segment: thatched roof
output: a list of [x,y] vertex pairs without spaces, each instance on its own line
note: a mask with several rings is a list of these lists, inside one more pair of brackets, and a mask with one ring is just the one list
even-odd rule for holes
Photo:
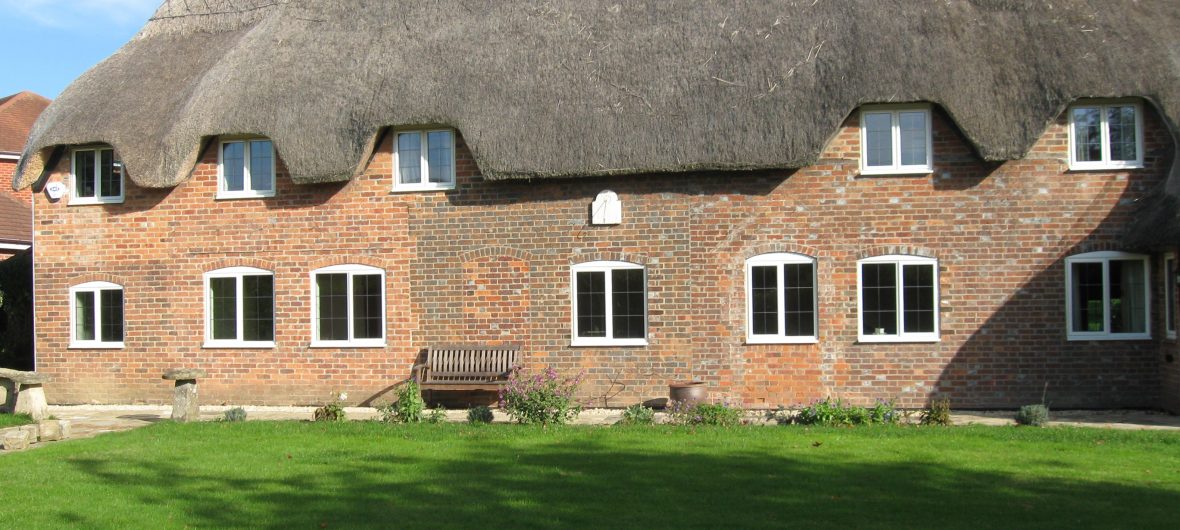
[[169,187],[187,179],[205,139],[224,133],[257,133],[273,139],[294,180],[303,183],[346,180],[361,169],[381,128],[417,123],[455,126],[465,137],[485,177],[496,179],[698,170],[800,167],[814,162],[841,122],[863,102],[930,101],[944,108],[985,160],[1020,158],[1067,104],[1078,97],[1143,96],[1157,106],[1174,132],[1180,120],[1180,1],[1057,0],[1040,2],[1014,0],[698,1],[549,0],[545,1],[455,0],[348,1],[340,0],[168,0],[132,41],[67,87],[36,125],[17,187],[34,183],[58,146],[95,142],[113,144],[137,185]]

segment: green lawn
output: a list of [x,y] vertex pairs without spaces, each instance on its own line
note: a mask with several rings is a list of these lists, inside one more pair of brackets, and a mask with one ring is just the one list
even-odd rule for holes
[[16,414],[0,413],[0,428],[23,425],[26,424],[33,423],[32,418],[27,414]]
[[0,528],[74,527],[101,528],[261,527],[266,528],[538,528],[542,527],[645,528],[819,527],[972,528],[1060,527],[1121,528],[1175,527],[1180,521],[1180,432],[980,427],[951,428],[883,427],[843,429],[760,427],[721,429],[576,427],[543,429],[510,425],[472,426],[462,424],[395,426],[364,422],[337,424],[253,421],[245,423],[160,424],[134,431],[59,443],[25,452],[0,456],[0,469],[7,478],[0,510]]

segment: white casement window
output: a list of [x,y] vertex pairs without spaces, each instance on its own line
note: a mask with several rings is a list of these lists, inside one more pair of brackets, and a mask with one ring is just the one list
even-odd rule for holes
[[633,263],[613,261],[596,261],[576,265],[571,268],[573,346],[639,346],[647,344],[646,280],[644,267]]
[[217,199],[270,197],[275,195],[275,165],[273,143],[266,139],[233,139],[220,142],[219,151]]
[[1144,159],[1142,113],[1140,104],[1133,102],[1100,102],[1077,104],[1069,108],[1069,168],[1076,170],[1142,168]]
[[789,253],[771,253],[753,257],[746,261],[747,329],[747,343],[813,343],[817,341],[817,315],[816,260],[808,256]]
[[860,116],[861,146],[861,174],[870,175],[893,174],[919,174],[932,172],[932,136],[931,113],[929,106],[907,106],[903,107],[883,106],[875,106],[862,109]]
[[1146,255],[1112,251],[1100,251],[1070,256],[1065,259],[1066,271],[1067,339],[1072,340],[1100,340],[1151,339],[1150,308],[1149,263]]
[[124,348],[124,292],[122,286],[108,282],[95,281],[76,285],[70,288],[70,309],[71,319],[70,348]]
[[939,340],[939,286],[938,261],[931,258],[903,255],[886,255],[858,260],[858,339],[862,342],[934,342]]
[[1164,316],[1166,337],[1172,339],[1177,338],[1176,325],[1176,302],[1177,298],[1176,287],[1176,258],[1174,253],[1167,253],[1164,257],[1164,265],[1163,269],[1164,283]]
[[385,345],[385,307],[384,270],[368,266],[348,264],[326,267],[312,271],[312,347],[378,347]]
[[394,134],[393,160],[394,180],[393,191],[421,191],[453,189],[455,185],[455,147],[454,130],[434,130],[400,131]]
[[205,273],[206,326],[204,347],[229,347],[266,348],[274,346],[274,277],[271,271],[248,267],[229,267]]
[[79,148],[72,151],[70,199],[68,204],[73,205],[120,203],[124,202],[123,165],[115,158],[113,148]]

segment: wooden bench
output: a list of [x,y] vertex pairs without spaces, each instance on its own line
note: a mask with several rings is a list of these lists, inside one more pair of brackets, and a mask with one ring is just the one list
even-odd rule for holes
[[427,400],[433,390],[497,390],[506,384],[510,372],[519,365],[519,345],[497,346],[475,345],[447,345],[428,347],[425,363],[416,365],[413,369],[413,377],[423,391],[427,393]]

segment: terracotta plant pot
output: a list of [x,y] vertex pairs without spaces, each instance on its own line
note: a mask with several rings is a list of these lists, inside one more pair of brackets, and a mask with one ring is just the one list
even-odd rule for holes
[[702,381],[681,381],[669,383],[669,400],[686,403],[704,402],[707,397],[707,390],[706,383]]

